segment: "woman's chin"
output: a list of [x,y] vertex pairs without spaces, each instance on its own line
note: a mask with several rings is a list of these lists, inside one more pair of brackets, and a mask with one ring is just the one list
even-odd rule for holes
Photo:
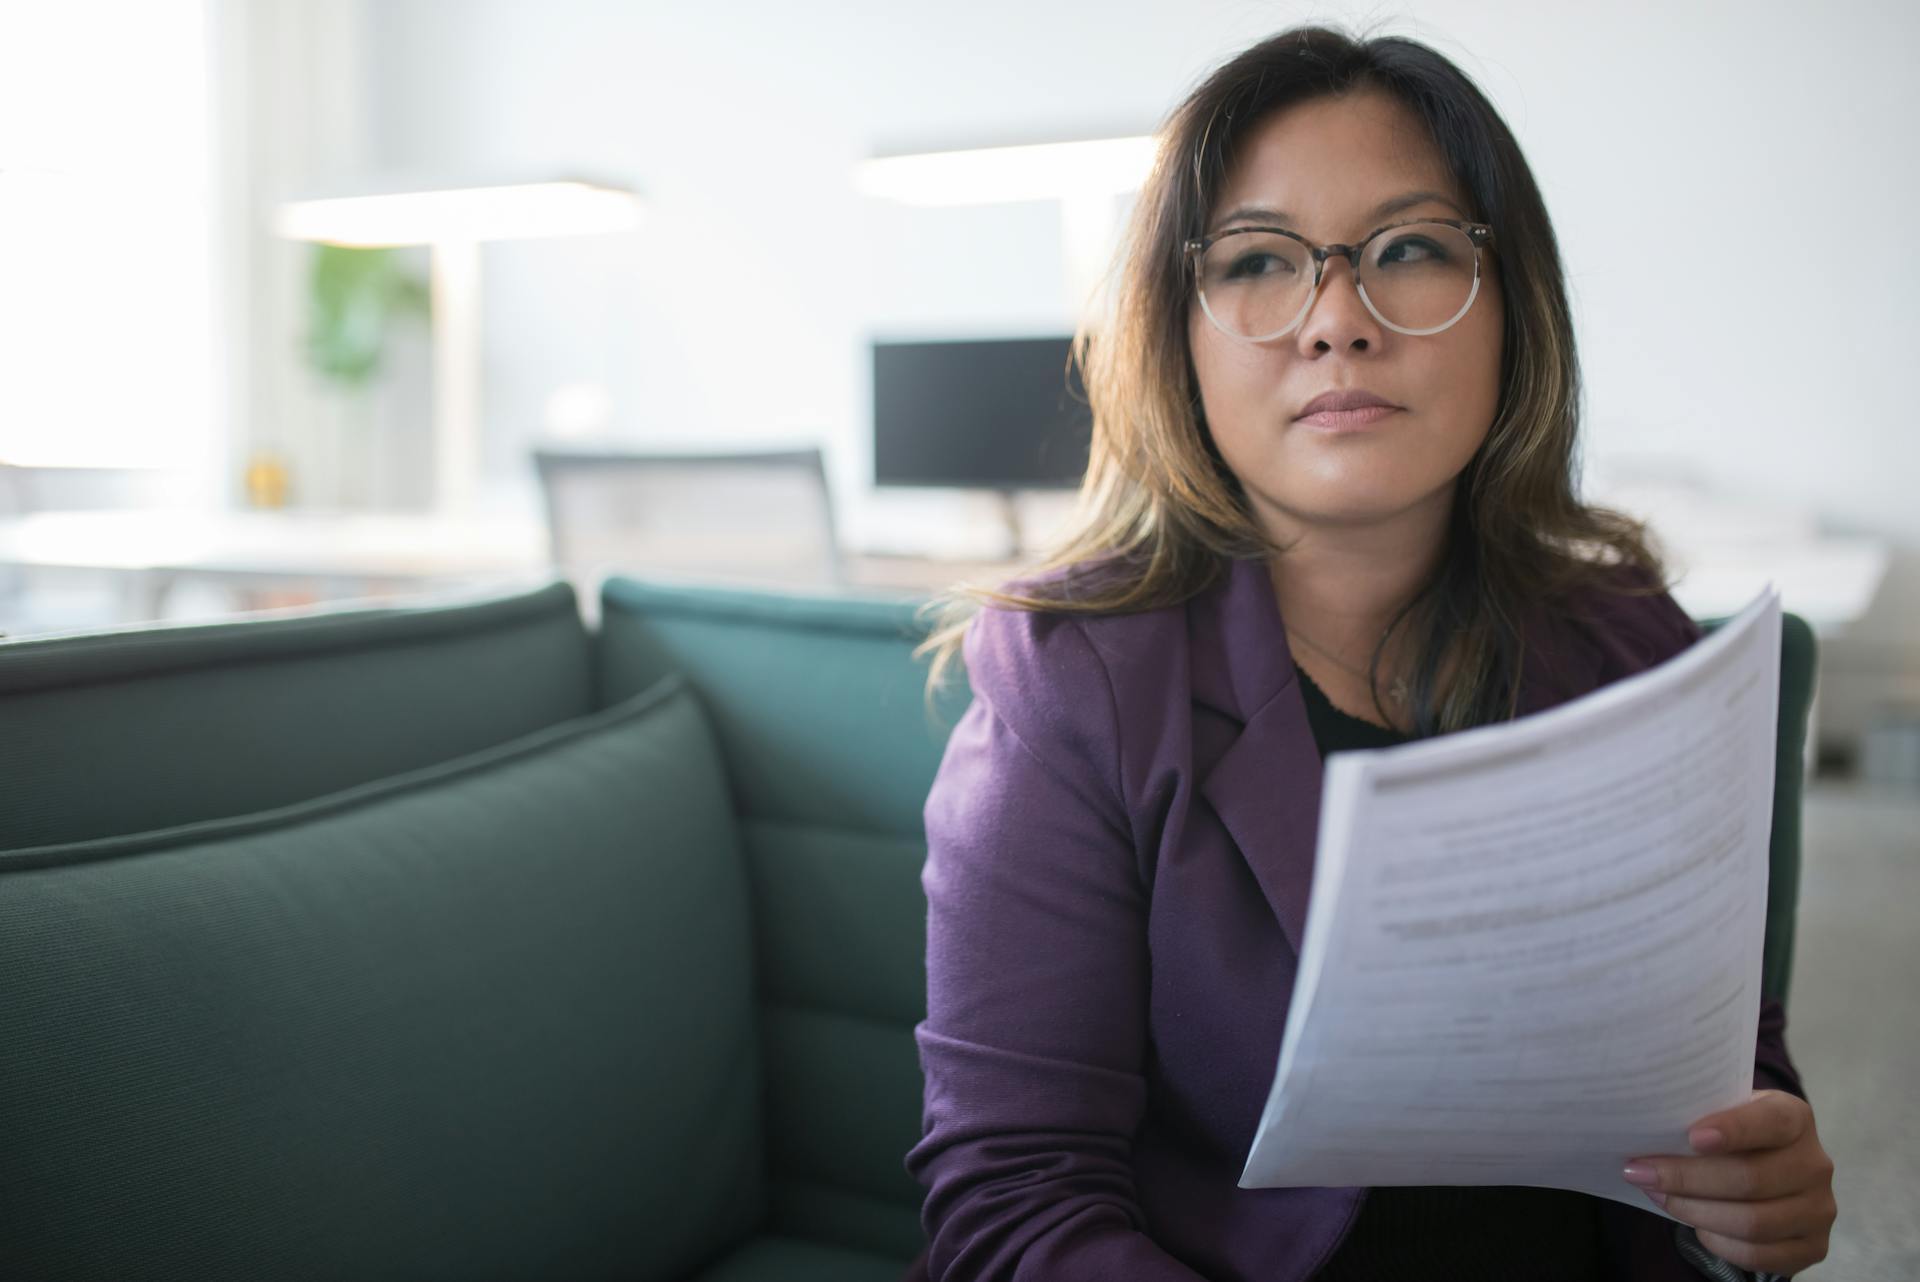
[[1292,494],[1265,504],[1283,527],[1359,528],[1389,524],[1409,517],[1434,497],[1434,491],[1420,486],[1384,487],[1374,484],[1358,492],[1350,480],[1329,483],[1321,492]]

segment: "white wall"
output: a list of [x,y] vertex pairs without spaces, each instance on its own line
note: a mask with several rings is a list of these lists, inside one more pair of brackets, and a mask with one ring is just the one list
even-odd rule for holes
[[632,178],[651,200],[649,224],[634,238],[504,244],[487,249],[487,425],[491,472],[517,484],[548,393],[565,382],[605,383],[620,433],[661,443],[825,439],[849,532],[860,542],[964,543],[969,503],[870,490],[864,345],[876,331],[1061,329],[1069,322],[1055,209],[1047,204],[923,212],[862,201],[850,186],[853,161],[875,151],[1145,131],[1218,59],[1305,17],[1370,23],[1431,42],[1472,73],[1509,120],[1536,171],[1563,242],[1588,373],[1590,456],[1667,456],[1740,497],[1811,505],[1834,529],[1883,533],[1899,547],[1892,581],[1852,646],[1853,660],[1920,689],[1911,643],[1920,633],[1920,422],[1904,374],[1920,335],[1920,236],[1909,229],[1920,194],[1920,78],[1910,73],[1920,8],[1843,0],[1818,12],[1782,3],[1594,4],[1452,1],[1368,7],[1149,0],[684,4],[578,0],[362,0],[368,167],[492,173],[584,168]]

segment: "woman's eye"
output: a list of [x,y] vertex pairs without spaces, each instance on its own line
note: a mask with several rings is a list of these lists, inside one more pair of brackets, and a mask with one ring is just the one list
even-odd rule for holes
[[1382,251],[1379,262],[1386,263],[1413,262],[1426,260],[1445,261],[1447,255],[1443,249],[1428,239],[1417,237],[1408,237],[1393,241]]
[[1257,251],[1244,254],[1234,259],[1226,272],[1228,279],[1262,276],[1290,270],[1291,266],[1279,255],[1262,251]]

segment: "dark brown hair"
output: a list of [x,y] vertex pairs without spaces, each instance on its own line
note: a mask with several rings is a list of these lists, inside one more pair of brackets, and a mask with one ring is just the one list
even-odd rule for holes
[[[1015,591],[962,584],[927,605],[935,626],[917,653],[934,655],[928,692],[940,686],[980,606],[1102,614],[1150,609],[1182,602],[1216,582],[1229,559],[1285,556],[1253,517],[1237,481],[1214,447],[1201,412],[1187,329],[1193,289],[1184,243],[1200,235],[1247,132],[1279,110],[1315,98],[1361,90],[1384,91],[1422,121],[1469,203],[1468,217],[1491,224],[1505,315],[1498,409],[1485,440],[1458,477],[1446,551],[1432,576],[1392,620],[1369,667],[1378,711],[1380,662],[1395,631],[1406,627],[1415,666],[1409,675],[1415,735],[1428,735],[1513,717],[1518,709],[1523,603],[1554,601],[1587,584],[1622,590],[1616,563],[1638,568],[1636,594],[1665,591],[1665,570],[1645,526],[1620,513],[1583,504],[1574,491],[1581,383],[1574,334],[1556,238],[1533,176],[1509,129],[1474,83],[1447,58],[1426,45],[1399,36],[1361,39],[1322,26],[1289,29],[1239,54],[1206,78],[1161,127],[1155,166],[1137,198],[1119,255],[1113,309],[1097,335],[1084,323],[1073,347],[1095,418],[1090,459],[1069,528]],[[1067,572],[1097,560],[1113,570],[1091,581]],[[1437,688],[1450,654],[1456,665],[1446,691]]]

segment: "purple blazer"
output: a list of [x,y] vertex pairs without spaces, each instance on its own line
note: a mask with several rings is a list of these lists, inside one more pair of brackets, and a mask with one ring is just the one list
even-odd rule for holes
[[[906,1155],[906,1168],[929,1189],[921,1213],[929,1244],[915,1272],[939,1282],[1027,1279],[1055,1282],[1301,1282],[1329,1258],[1360,1210],[1364,1188],[1240,1189],[1237,1184],[1277,1062],[1305,921],[1316,840],[1322,769],[1265,565],[1236,560],[1215,586],[1179,606],[1094,618],[985,609],[963,648],[975,699],[955,728],[926,804],[928,1018],[915,1029],[925,1083],[923,1139]],[[1535,712],[1664,660],[1702,635],[1673,599],[1593,592],[1566,613],[1528,618],[1521,711]],[[1610,1275],[1646,1282],[1700,1282],[1674,1245],[1674,1225],[1651,1211],[1599,1200]],[[1783,1042],[1783,1012],[1763,1003],[1754,1083],[1804,1094]]]

